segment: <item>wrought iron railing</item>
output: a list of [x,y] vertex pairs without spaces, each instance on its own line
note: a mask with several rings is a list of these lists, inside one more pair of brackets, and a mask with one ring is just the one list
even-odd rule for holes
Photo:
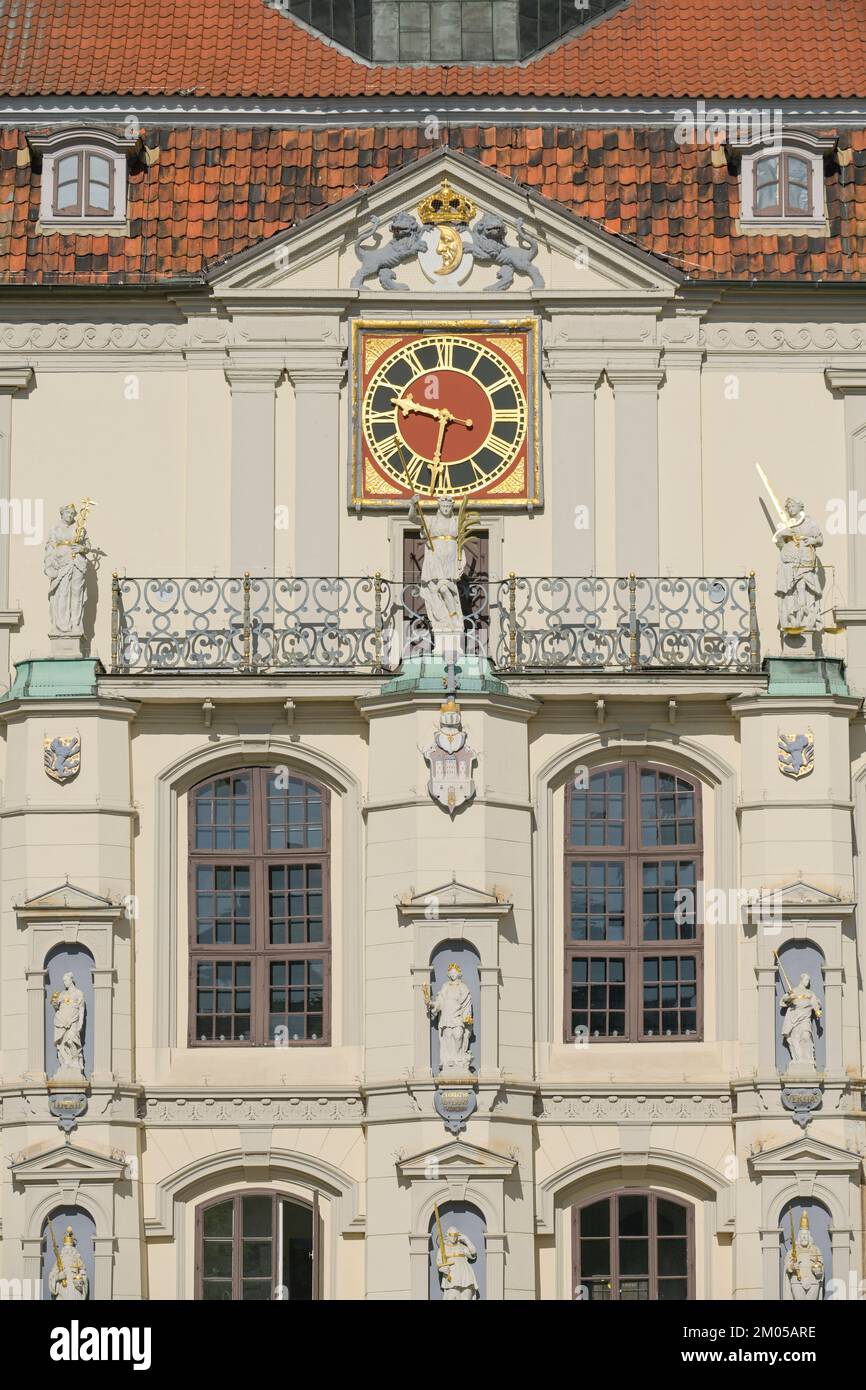
[[[394,673],[406,659],[431,653],[434,646],[420,583],[400,584],[375,575],[361,578],[132,578],[113,575],[112,591],[111,668],[114,673],[181,671],[262,672],[292,670]],[[637,671],[656,669],[758,671],[761,662],[753,578],[526,578],[513,575],[502,581],[471,580],[460,583],[464,653],[483,655],[497,671],[508,673],[585,669]]]

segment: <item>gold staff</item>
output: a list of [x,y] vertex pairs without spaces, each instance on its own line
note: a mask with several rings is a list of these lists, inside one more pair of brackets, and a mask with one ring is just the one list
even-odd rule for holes
[[91,508],[97,504],[92,498],[86,497],[82,502],[78,510],[77,521],[75,536],[75,542],[80,545],[83,540],[85,532],[87,517]]
[[63,1276],[61,1282],[65,1287],[66,1283],[65,1271],[63,1266],[60,1252],[53,1229],[53,1226],[49,1217],[48,1225],[55,1256],[56,1262],[60,1271]]
[[441,1263],[447,1272],[448,1283],[451,1281],[451,1272],[448,1267],[453,1263],[448,1257],[445,1252],[445,1244],[442,1229],[438,1205],[434,1205],[435,1221],[440,1249],[440,1257]]
[[793,1207],[789,1210],[791,1237],[791,1251],[794,1262],[797,1279],[801,1281],[802,1277],[799,1268],[799,1264],[797,1258],[797,1248],[794,1228],[793,1213]]

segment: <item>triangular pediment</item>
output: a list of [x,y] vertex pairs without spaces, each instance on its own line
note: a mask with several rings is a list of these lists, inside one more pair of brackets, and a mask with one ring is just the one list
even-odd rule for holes
[[18,912],[34,913],[41,911],[55,911],[59,909],[68,909],[80,911],[95,910],[118,909],[119,905],[108,898],[94,893],[67,881],[15,905]]
[[[378,247],[389,244],[391,223],[399,213],[413,217],[420,227],[418,208],[438,190],[443,178],[475,207],[469,231],[485,213],[506,223],[508,246],[516,247],[516,222],[522,220],[527,235],[539,244],[534,263],[544,287],[519,270],[506,297],[517,299],[529,293],[567,293],[591,299],[600,295],[631,300],[640,295],[656,301],[672,298],[685,277],[674,266],[577,216],[569,210],[463,154],[445,149],[410,161],[372,186],[249,248],[214,268],[209,277],[216,298],[230,301],[236,297],[315,291],[324,294],[349,293],[361,263],[354,244],[377,223]],[[494,288],[496,266],[480,258],[466,260],[471,268],[459,285],[425,276],[415,256],[397,266],[397,280],[413,295],[425,294],[432,303],[447,301],[449,288],[460,297],[489,293]],[[371,276],[360,288],[363,295],[386,303],[393,295]]]
[[753,1154],[749,1160],[750,1166],[756,1174],[839,1173],[855,1173],[860,1169],[861,1159],[859,1154],[804,1135],[785,1144]]
[[72,1144],[61,1144],[30,1157],[25,1153],[12,1156],[8,1162],[14,1182],[28,1183],[57,1183],[62,1186],[84,1182],[116,1182],[123,1177],[127,1160],[125,1156],[116,1158],[84,1149]]
[[492,891],[481,890],[462,883],[453,878],[450,882],[437,885],[421,892],[412,891],[397,899],[400,911],[408,915],[419,913],[429,916],[431,905],[435,905],[439,911],[444,908],[453,912],[461,910],[476,912],[480,910],[496,915],[501,915],[509,911],[512,905],[511,898],[504,889],[496,888]]
[[797,881],[775,891],[785,904],[800,905],[834,905],[850,906],[850,900],[845,899],[838,895],[802,880]]
[[439,1178],[445,1180],[452,1178],[464,1180],[489,1178],[503,1180],[512,1174],[517,1161],[515,1156],[495,1152],[459,1139],[455,1139],[411,1156],[399,1159],[396,1164],[399,1174],[408,1179],[430,1179],[432,1172]]

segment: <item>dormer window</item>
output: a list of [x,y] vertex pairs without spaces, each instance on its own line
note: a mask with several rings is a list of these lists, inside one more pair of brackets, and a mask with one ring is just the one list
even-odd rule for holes
[[121,230],[126,227],[128,161],[136,142],[109,132],[89,129],[59,131],[48,136],[30,137],[31,148],[42,160],[40,226],[43,231],[102,231]]
[[740,228],[744,231],[781,229],[819,232],[828,230],[825,201],[824,160],[832,154],[836,143],[834,139],[816,137],[808,133],[788,132],[771,140],[761,139],[731,147],[731,154],[741,161],[741,205]]

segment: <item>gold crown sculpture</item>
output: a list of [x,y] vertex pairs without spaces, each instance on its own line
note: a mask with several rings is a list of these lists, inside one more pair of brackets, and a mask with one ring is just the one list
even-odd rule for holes
[[450,185],[447,178],[443,178],[437,191],[431,194],[417,206],[417,212],[423,225],[449,223],[468,224],[476,215],[477,209],[468,197],[455,191]]
[[440,713],[445,714],[460,713],[460,706],[451,698],[440,706]]
[[460,966],[455,962],[451,962],[448,966],[448,972],[454,969],[457,973],[462,975],[462,971]]
[[807,1213],[804,1211],[801,1217],[799,1225],[801,1230],[804,1229],[809,1230],[809,1221]]
[[68,1226],[64,1238],[64,1245],[72,1245],[76,1243],[72,1226]]

